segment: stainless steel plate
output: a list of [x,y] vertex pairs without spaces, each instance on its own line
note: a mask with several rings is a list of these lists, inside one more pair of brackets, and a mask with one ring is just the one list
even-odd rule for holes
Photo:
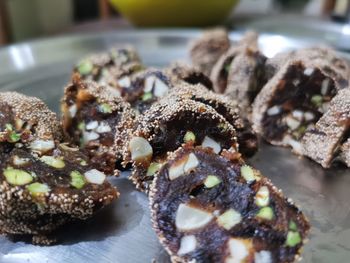
[[[0,50],[0,91],[14,90],[33,96],[37,96],[46,101],[52,110],[58,112],[63,86],[67,83],[73,63],[83,55],[104,49],[116,43],[129,43],[135,45],[147,65],[163,66],[174,60],[187,58],[187,43],[201,33],[197,31],[139,31],[137,32],[114,32],[92,35],[71,36],[16,45]],[[69,263],[88,262],[119,262],[126,263],[151,262],[152,258],[160,262],[168,262],[167,255],[161,247],[151,227],[147,198],[144,194],[137,192],[126,178],[127,173],[123,173],[122,178],[113,178],[112,182],[121,190],[121,198],[111,206],[101,212],[92,219],[79,225],[68,225],[61,231],[62,244],[49,247],[34,246],[21,241],[12,241],[4,237],[0,237],[0,262],[65,262]],[[326,170],[307,159],[295,157],[289,150],[262,144],[259,153],[249,161],[267,176],[302,208],[311,221],[312,227],[309,243],[304,247],[303,262],[328,263],[342,263],[350,261],[350,171],[342,167]],[[308,46],[316,44],[279,35],[262,35],[259,39],[262,50],[269,56],[283,50]],[[242,36],[238,31],[231,34],[232,41]]]

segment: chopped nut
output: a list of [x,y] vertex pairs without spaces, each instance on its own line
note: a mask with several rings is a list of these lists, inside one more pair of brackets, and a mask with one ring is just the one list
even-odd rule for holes
[[305,74],[303,75],[310,76],[313,74],[314,70],[313,68],[306,68],[303,73]]
[[7,182],[13,185],[19,185],[17,186],[25,185],[33,181],[33,176],[29,173],[23,170],[17,169],[15,169],[11,167],[7,167],[3,172]]
[[323,101],[323,97],[320,95],[313,95],[311,98],[311,103],[318,108],[319,107],[321,106]]
[[110,126],[105,122],[101,122],[97,128],[94,130],[98,133],[104,133],[111,132],[112,130]]
[[286,240],[286,246],[293,247],[300,243],[301,243],[302,240],[299,232],[292,231],[288,231],[287,237]]
[[156,97],[160,97],[160,98],[165,96],[167,93],[169,89],[169,88],[163,81],[158,78],[156,78],[155,81],[154,86],[154,90],[153,92]]
[[150,75],[152,76],[148,76],[145,80],[144,85],[144,91],[145,93],[152,92],[154,85],[156,77],[154,75]]
[[169,179],[172,180],[173,180],[181,176],[185,173],[184,171],[184,167],[187,161],[188,157],[187,155],[186,158],[184,158],[178,161],[169,168]]
[[80,163],[81,166],[86,166],[87,164],[88,163],[84,160],[81,160]]
[[13,164],[17,166],[22,166],[28,164],[30,160],[27,158],[22,158],[16,155],[13,158]]
[[152,162],[148,168],[147,171],[146,176],[152,176],[159,171],[159,170],[161,166],[161,164],[160,163]]
[[78,127],[79,130],[85,130],[85,124],[83,121],[79,123],[77,127]]
[[84,60],[80,62],[77,67],[78,72],[82,75],[87,75],[91,73],[93,69],[93,65],[91,61],[87,60]]
[[75,147],[69,147],[66,143],[62,143],[58,146],[64,150],[68,151],[72,151],[74,152],[79,151],[79,148]]
[[85,144],[91,141],[99,139],[100,135],[99,137],[99,134],[93,131],[91,132],[85,132],[84,130],[83,135],[83,140],[84,144]]
[[186,142],[186,143],[190,141],[195,142],[196,138],[195,134],[193,132],[189,131],[187,131],[184,137],[184,142]]
[[143,94],[142,97],[142,101],[147,101],[152,99],[153,98],[153,94],[151,92],[147,92]]
[[290,221],[289,224],[289,229],[293,231],[297,231],[298,229],[296,223],[294,221]]
[[131,86],[131,81],[129,76],[125,76],[121,78],[117,81],[117,82],[119,86],[126,88]]
[[212,148],[214,152],[218,154],[221,150],[221,148],[220,144],[211,138],[207,136],[206,135],[202,143],[202,147],[207,148]]
[[195,168],[199,165],[199,162],[195,154],[191,153],[190,153],[186,163],[184,166],[184,172],[187,173]]
[[274,213],[272,208],[270,207],[264,207],[260,209],[256,216],[259,218],[268,220],[272,220],[274,217]]
[[98,108],[100,112],[108,114],[112,113],[112,108],[109,104],[105,103],[104,103],[100,105],[99,106]]
[[299,121],[295,119],[290,116],[287,116],[285,120],[286,120],[286,123],[288,127],[292,130],[293,130],[297,129],[300,125],[300,121]]
[[276,105],[272,107],[267,110],[267,115],[270,116],[276,115],[280,113],[281,112],[281,108],[280,106],[276,106]]
[[207,188],[211,188],[219,184],[220,182],[221,184],[221,180],[218,177],[213,175],[209,175],[204,182],[205,187]]
[[192,207],[188,205],[184,204],[180,204],[176,213],[175,224],[177,228],[181,231],[187,231],[200,228],[204,226],[210,222],[213,218],[212,214],[200,209]]
[[315,115],[311,112],[305,112],[304,117],[306,121],[312,121],[315,117]]
[[180,243],[180,247],[177,254],[180,255],[184,255],[195,250],[196,249],[196,245],[197,243],[196,239],[194,235],[190,235],[186,236],[183,236],[181,239]]
[[54,156],[43,156],[39,159],[48,165],[58,169],[61,169],[65,167],[65,163],[62,159],[53,157]]
[[298,121],[302,121],[304,113],[302,112],[304,111],[298,110],[294,110],[292,113],[293,118],[297,119]]
[[30,195],[36,196],[42,194],[44,194],[50,191],[49,185],[36,182],[37,183],[33,183],[27,186],[26,185],[26,189],[32,194]]
[[323,80],[321,86],[321,93],[322,95],[326,95],[328,92],[330,81],[330,80],[331,79],[327,78]]
[[15,120],[15,126],[16,130],[21,130],[24,124],[24,121],[18,118]]
[[78,105],[75,104],[71,105],[68,109],[69,113],[71,118],[74,118],[77,112],[77,106]]
[[87,181],[94,184],[103,184],[106,178],[106,175],[103,173],[95,169],[92,169],[84,173],[84,175]]
[[98,122],[96,121],[90,121],[86,126],[86,130],[93,130],[97,128],[98,126]]
[[73,171],[70,173],[71,179],[71,185],[76,188],[79,189],[81,189],[85,184],[85,179],[83,175],[78,171]]
[[233,209],[230,209],[226,211],[216,219],[219,225],[227,230],[229,230],[236,225],[241,222],[241,218],[242,220],[240,213]]
[[258,252],[255,252],[254,259],[255,261],[253,262],[258,263],[271,263],[273,262],[271,254],[271,252],[266,250],[262,250]]
[[228,263],[238,263],[245,262],[245,259],[249,256],[249,252],[252,246],[250,241],[248,240],[244,240],[240,239],[230,238],[228,242],[228,246],[230,253],[229,259],[225,261]]
[[269,199],[269,190],[267,186],[262,186],[258,191],[255,197],[255,202],[258,206],[263,207],[268,205],[270,200]]
[[241,172],[241,176],[249,183],[255,180],[257,179],[255,178],[253,169],[249,166],[247,165],[243,165],[240,170]]
[[153,152],[152,146],[150,144],[145,138],[141,137],[134,137],[130,140],[129,145],[129,149],[131,153],[131,157],[133,161],[138,162],[148,161],[152,156]]
[[44,153],[48,151],[53,149],[55,146],[54,141],[50,140],[47,141],[38,139],[34,141],[30,144],[30,148],[34,151],[37,151],[41,153]]

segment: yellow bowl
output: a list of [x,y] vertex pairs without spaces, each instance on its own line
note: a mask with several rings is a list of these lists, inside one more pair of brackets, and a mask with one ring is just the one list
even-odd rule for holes
[[225,20],[239,0],[110,0],[111,4],[124,16],[136,26],[151,27],[185,27],[208,26],[217,24]]

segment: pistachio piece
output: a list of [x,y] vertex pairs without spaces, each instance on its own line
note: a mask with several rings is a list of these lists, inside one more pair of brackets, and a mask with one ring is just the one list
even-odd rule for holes
[[15,118],[15,126],[16,130],[21,130],[25,122],[21,119],[17,118],[16,120]]
[[153,98],[153,94],[150,92],[145,92],[142,96],[142,101],[147,101],[152,99]]
[[189,235],[187,236],[183,236],[181,239],[180,243],[180,247],[177,253],[179,255],[184,255],[193,251],[196,249],[197,242],[195,236],[193,235]]
[[87,181],[91,183],[100,185],[101,183],[102,185],[106,178],[106,175],[103,173],[95,169],[92,169],[84,173],[84,175]]
[[36,195],[44,194],[50,191],[50,189],[48,185],[36,182],[26,186],[27,190],[32,194],[30,195],[38,196]]
[[79,130],[85,130],[85,121],[84,123],[83,121],[79,123],[77,127],[78,127]]
[[258,212],[256,216],[259,218],[268,220],[272,220],[274,217],[274,213],[272,208],[270,207],[264,207],[262,208],[258,211]]
[[190,141],[195,142],[196,138],[195,134],[191,131],[187,131],[184,137],[184,142],[186,143]]
[[71,183],[70,184],[74,187],[78,189],[80,189],[84,186],[86,181],[85,180],[84,176],[78,171],[72,171],[70,174],[71,179]]
[[313,95],[311,98],[311,102],[314,106],[319,107],[321,106],[323,101],[323,97],[320,95]]
[[292,231],[288,231],[286,241],[286,246],[293,247],[300,243],[301,243],[302,240],[299,232]]
[[81,160],[80,163],[81,166],[86,166],[87,164],[88,163],[84,160]]
[[207,188],[211,188],[219,184],[220,182],[221,184],[221,181],[217,176],[213,175],[208,175],[208,176],[204,182],[205,187]]
[[13,185],[19,185],[17,186],[25,185],[33,181],[33,176],[29,173],[23,170],[17,169],[15,169],[11,167],[7,167],[3,172],[7,182]]
[[93,69],[93,65],[91,61],[87,60],[84,60],[80,62],[77,67],[78,72],[82,75],[87,75],[91,73]]
[[212,148],[214,152],[218,154],[221,150],[221,148],[220,144],[213,139],[207,136],[206,135],[202,143],[202,147],[207,148]]
[[65,162],[60,158],[56,158],[52,156],[42,156],[40,159],[40,160],[48,165],[58,169],[61,169],[65,167]]
[[297,231],[298,230],[297,225],[292,219],[289,223],[289,229],[293,231]]
[[161,166],[161,164],[160,163],[152,162],[148,168],[147,171],[146,176],[152,176],[157,172],[158,172]]
[[102,104],[98,106],[99,111],[103,113],[110,114],[108,113],[112,113],[112,108],[109,104],[105,103],[102,103]]
[[212,214],[206,211],[196,208],[190,206],[186,204],[180,204],[176,213],[175,224],[177,228],[181,231],[187,231],[200,228],[206,225],[207,224],[212,220],[213,216]]
[[216,219],[219,225],[220,226],[227,230],[229,230],[236,225],[241,222],[241,218],[242,220],[240,213],[233,209],[230,209],[226,211]]
[[269,190],[267,186],[262,186],[258,191],[255,197],[255,202],[258,206],[263,207],[268,205],[269,203]]
[[249,183],[255,180],[257,178],[255,178],[253,169],[249,166],[248,165],[244,165],[240,167],[241,176]]
[[133,161],[138,162],[148,161],[152,156],[153,152],[152,146],[150,144],[145,138],[141,137],[134,137],[130,140],[129,145],[129,149],[131,153],[131,157]]

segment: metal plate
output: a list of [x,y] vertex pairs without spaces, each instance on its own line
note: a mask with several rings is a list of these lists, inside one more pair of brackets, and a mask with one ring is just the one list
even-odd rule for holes
[[[0,91],[14,90],[43,99],[53,111],[58,112],[63,86],[67,83],[72,65],[78,58],[89,53],[105,49],[115,43],[129,43],[135,45],[146,65],[163,66],[173,60],[186,59],[188,42],[201,33],[197,31],[136,31],[132,32],[113,32],[94,35],[72,36],[40,41],[13,46],[0,50]],[[0,262],[32,262],[36,263],[57,262],[75,263],[80,262],[119,262],[126,263],[151,262],[152,258],[160,262],[168,262],[168,257],[159,244],[151,226],[147,199],[145,195],[136,191],[130,182],[126,179],[127,173],[123,173],[122,178],[115,178],[111,180],[120,190],[122,198],[87,222],[64,227],[60,235],[63,242],[58,245],[47,247],[34,246],[21,241],[15,242],[0,236]],[[289,150],[262,144],[259,153],[249,161],[258,168],[299,205],[311,221],[312,227],[310,239],[303,252],[303,262],[328,263],[349,262],[350,248],[350,171],[342,167],[325,170],[309,160],[295,156]],[[263,52],[269,56],[283,50],[313,45],[313,43],[278,35],[266,35],[262,34],[259,40]],[[232,40],[239,39],[241,35],[238,31],[231,34]]]

